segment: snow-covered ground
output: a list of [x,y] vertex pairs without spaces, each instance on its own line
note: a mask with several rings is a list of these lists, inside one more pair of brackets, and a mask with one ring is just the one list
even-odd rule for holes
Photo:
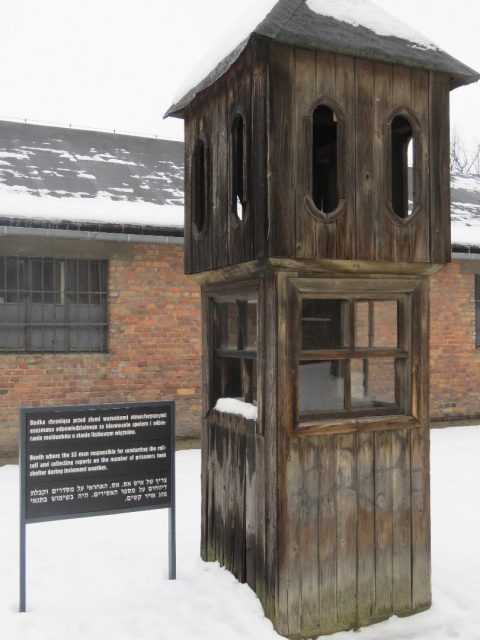
[[[199,559],[200,495],[200,453],[194,450],[177,453],[178,529],[178,580],[167,580],[167,511],[156,511],[28,525],[28,614],[17,614],[18,468],[13,466],[0,467],[0,639],[5,640],[165,640],[271,640],[278,638],[252,591],[217,565],[204,563]],[[434,605],[430,611],[405,619],[392,618],[387,622],[354,632],[330,636],[336,640],[420,640],[480,640],[480,555],[477,550],[480,536],[480,426],[432,431],[432,532]]]

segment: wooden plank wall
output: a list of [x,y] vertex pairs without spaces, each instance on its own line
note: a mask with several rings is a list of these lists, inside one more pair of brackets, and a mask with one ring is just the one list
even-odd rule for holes
[[[248,261],[265,255],[267,186],[266,165],[266,117],[267,81],[265,43],[258,42],[252,47],[246,50],[226,75],[194,101],[185,116],[185,255],[185,268],[187,273],[196,273]],[[241,223],[230,210],[229,193],[230,160],[229,145],[229,134],[234,116],[238,110],[245,116],[248,142],[248,200],[245,218]],[[195,142],[200,135],[206,139],[209,153],[209,181],[210,202],[207,213],[208,225],[206,233],[198,237],[194,232],[192,221],[190,183],[190,162]]]
[[[279,524],[283,539],[282,546],[289,551],[280,568],[280,593],[288,606],[286,611],[280,612],[279,632],[291,637],[298,636],[309,637],[359,626],[386,618],[393,614],[402,615],[428,607],[430,595],[429,571],[416,570],[417,547],[429,541],[428,513],[425,491],[425,452],[428,448],[428,430],[417,429],[297,438],[289,440],[286,475],[285,510],[289,519]],[[422,522],[418,519],[422,502]]]
[[[433,72],[258,41],[251,44],[227,73],[209,89],[194,100],[186,115],[186,212],[185,233],[186,271],[193,274],[266,256],[444,263],[450,259],[449,196],[449,89],[447,76]],[[304,200],[309,191],[310,153],[308,115],[319,98],[331,99],[339,106],[344,118],[344,130],[339,151],[344,170],[340,196],[346,199],[345,212],[330,223],[307,211]],[[390,114],[399,106],[409,110],[418,121],[420,143],[417,158],[420,169],[416,186],[420,210],[406,224],[398,220],[388,206],[389,164],[386,149],[389,132],[386,122]],[[249,143],[249,202],[246,218],[241,224],[229,210],[228,191],[229,169],[229,130],[237,108],[246,114]],[[203,133],[208,141],[211,191],[208,232],[198,239],[192,230],[189,166],[195,140]]]
[[202,460],[202,493],[205,497],[202,501],[202,558],[206,561],[217,561],[234,574],[239,581],[247,583],[258,595],[268,616],[274,616],[273,596],[267,577],[267,566],[266,549],[274,543],[267,544],[267,526],[265,512],[266,495],[264,450],[264,438],[257,433],[256,421],[247,420],[235,415],[212,412],[206,426],[202,447],[205,454]]
[[[448,193],[445,173],[448,169],[448,78],[422,70],[271,44],[269,74],[270,92],[269,149],[268,161],[270,180],[270,233],[269,256],[284,256],[416,262],[446,261],[445,247],[450,233],[446,212]],[[305,209],[304,197],[308,194],[309,151],[306,115],[316,100],[323,97],[331,98],[339,105],[345,118],[345,137],[343,147],[339,151],[345,165],[345,189],[343,195],[347,200],[346,211],[333,222],[325,222]],[[407,224],[398,220],[389,208],[385,184],[389,182],[386,143],[389,132],[386,122],[393,111],[400,107],[410,110],[419,124],[417,161],[420,167],[416,188],[420,208]],[[431,252],[430,229],[435,231],[435,251]]]

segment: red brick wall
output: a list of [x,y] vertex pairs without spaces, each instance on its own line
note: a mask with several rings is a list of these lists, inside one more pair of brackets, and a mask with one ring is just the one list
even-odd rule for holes
[[472,416],[480,416],[480,350],[475,349],[475,305],[474,274],[461,274],[459,262],[454,262],[432,278],[430,300],[431,307],[430,316],[430,326],[431,334],[430,343],[431,361],[430,382],[431,414],[432,418],[448,418]]
[[109,260],[109,354],[4,354],[0,355],[0,457],[9,455],[16,450],[19,417],[18,410],[20,406],[36,406],[165,400],[176,400],[178,435],[199,435],[201,403],[200,388],[200,292],[199,285],[183,276],[183,245],[163,244],[136,244],[134,248],[133,260]]

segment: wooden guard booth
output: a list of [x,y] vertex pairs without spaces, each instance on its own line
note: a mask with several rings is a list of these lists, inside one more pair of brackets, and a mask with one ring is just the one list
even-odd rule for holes
[[[430,571],[428,305],[428,278],[450,260],[449,177],[449,90],[477,79],[475,72],[443,53],[314,13],[303,0],[282,0],[239,47],[167,113],[185,119],[186,186],[185,269],[202,283],[203,304],[202,558],[219,562],[254,589],[279,633],[293,638],[312,637],[426,609],[431,605]],[[219,398],[239,398],[246,406],[257,405],[257,420],[215,410]]]

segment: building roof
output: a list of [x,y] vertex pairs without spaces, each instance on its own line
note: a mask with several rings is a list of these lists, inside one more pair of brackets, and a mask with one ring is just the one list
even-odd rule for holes
[[[184,145],[180,142],[100,132],[0,121],[0,226],[102,232],[138,235],[183,236],[184,169],[183,165]],[[452,224],[452,243],[455,251],[480,253],[480,175],[453,174],[451,180]]]
[[480,175],[471,175],[453,174],[451,177],[451,198],[452,244],[454,251],[458,252],[462,251],[476,253],[480,253]]
[[0,225],[38,226],[63,229],[104,230],[106,226],[117,232],[181,235],[183,226],[183,167],[184,147],[182,142],[103,132],[0,121]]
[[210,86],[224,74],[238,58],[253,37],[267,38],[279,43],[312,49],[327,51],[375,60],[438,71],[449,74],[452,88],[478,81],[480,77],[478,73],[449,55],[418,33],[367,0],[279,0],[263,20],[248,27],[240,26],[235,37],[230,36],[226,49],[220,45],[213,53],[209,65],[203,64],[200,71],[183,87],[181,93],[167,112],[166,116],[182,117],[183,112],[198,93]]

